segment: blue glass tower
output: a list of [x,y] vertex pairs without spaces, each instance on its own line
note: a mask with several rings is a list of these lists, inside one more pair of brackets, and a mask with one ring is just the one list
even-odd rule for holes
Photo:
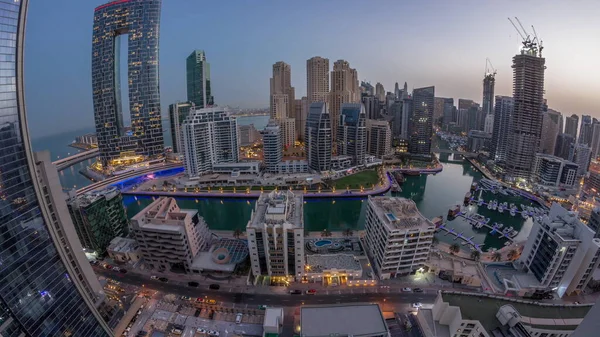
[[71,277],[52,238],[58,229],[50,229],[44,215],[55,216],[46,212],[51,207],[41,207],[42,195],[48,193],[45,187],[41,187],[35,174],[34,163],[29,140],[23,92],[23,51],[27,0],[0,0],[0,285],[0,336],[110,336],[97,319],[93,305],[78,289],[76,277]]

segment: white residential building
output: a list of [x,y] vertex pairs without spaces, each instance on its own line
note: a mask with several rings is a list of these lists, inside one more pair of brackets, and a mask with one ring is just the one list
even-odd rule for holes
[[296,137],[296,126],[295,122],[296,122],[295,118],[286,118],[278,120],[281,128],[282,140],[282,145],[288,147],[293,147],[295,143]]
[[401,275],[405,275],[417,270],[422,267],[427,259],[431,247],[435,229],[435,225],[421,214],[412,200],[394,197],[373,197],[369,196],[368,201],[365,228],[366,233],[365,241],[374,269],[382,280]]
[[198,215],[198,210],[185,210],[179,208],[174,198],[168,197],[161,197],[150,204],[131,219],[131,224],[134,236],[139,245],[140,252],[147,266],[160,271],[170,271],[174,270],[190,272],[194,257],[202,250],[210,247],[210,233],[204,219]]
[[197,178],[204,174],[212,172],[214,165],[224,163],[236,163],[239,161],[238,146],[238,131],[236,119],[229,115],[229,111],[221,107],[212,107],[208,108],[191,110],[188,116],[181,126],[183,142],[184,164],[186,174],[192,179]]
[[381,159],[386,155],[391,153],[391,149],[392,135],[389,123],[386,121],[373,120],[367,119],[366,122],[366,141],[367,145],[366,154],[374,156]]
[[486,133],[492,134],[493,132],[494,118],[494,114],[492,113],[488,113],[485,118],[484,123],[484,130],[482,130]]
[[575,294],[580,294],[586,287],[599,263],[600,249],[600,239],[594,237],[594,231],[580,221],[576,212],[566,210],[560,204],[554,203],[551,208],[549,214],[541,219],[535,221],[518,263],[522,267],[532,274],[540,283],[540,288],[555,290],[559,296]]
[[305,263],[304,243],[303,206],[303,196],[289,191],[274,191],[260,195],[246,229],[252,270],[254,275],[266,275],[282,278],[273,280],[283,282],[302,275]]
[[263,132],[263,163],[267,172],[276,173],[279,171],[279,165],[282,161],[283,153],[282,137],[281,128],[275,120],[270,120]]
[[577,182],[577,174],[579,166],[576,164],[559,157],[554,156],[547,154],[537,153],[536,156],[532,172],[532,181],[544,186],[550,186],[573,187]]

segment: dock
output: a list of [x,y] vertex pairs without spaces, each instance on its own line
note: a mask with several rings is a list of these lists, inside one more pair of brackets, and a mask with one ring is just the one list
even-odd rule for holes
[[440,226],[436,228],[436,232],[437,231],[441,230],[446,232],[443,236],[451,235],[455,236],[454,240],[455,240],[459,239],[463,241],[460,245],[468,245],[472,247],[473,249],[479,251],[481,254],[482,250],[483,244],[479,244],[472,242],[473,236],[469,238],[468,238],[463,235],[463,233],[457,233],[454,229],[446,227],[445,223],[440,225]]

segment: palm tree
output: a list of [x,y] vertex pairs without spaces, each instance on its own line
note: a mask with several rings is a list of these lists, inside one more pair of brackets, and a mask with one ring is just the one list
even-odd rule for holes
[[242,234],[242,231],[239,229],[235,229],[233,233],[234,238],[239,239],[239,238]]
[[329,231],[326,229],[324,229],[321,234],[324,237],[330,237],[332,235],[331,231]]
[[507,255],[508,259],[513,260],[517,258],[518,254],[517,250],[513,249],[511,249],[508,253]]
[[439,243],[439,239],[438,238],[434,236],[432,240],[432,244],[435,245],[437,245]]
[[460,246],[456,243],[455,243],[450,246],[450,252],[454,254],[458,253],[460,250]]
[[491,257],[493,261],[501,261],[502,257],[502,254],[500,252],[497,251],[493,252],[493,253]]
[[472,251],[470,255],[471,259],[476,260],[474,261],[479,261],[481,255],[479,251],[475,250],[473,251]]
[[353,235],[353,230],[351,229],[346,229],[343,231],[343,235],[347,237],[349,237]]

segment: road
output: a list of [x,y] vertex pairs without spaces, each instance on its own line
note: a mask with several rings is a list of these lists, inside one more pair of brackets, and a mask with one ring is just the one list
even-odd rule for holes
[[287,293],[275,294],[265,294],[241,292],[237,289],[224,287],[218,291],[201,288],[188,287],[186,283],[171,281],[167,283],[156,280],[150,280],[140,275],[117,273],[99,268],[94,268],[97,273],[109,278],[128,284],[134,285],[162,292],[193,297],[207,297],[220,302],[231,303],[240,303],[252,305],[274,305],[286,307],[293,307],[303,305],[317,305],[360,302],[384,302],[384,298],[389,305],[418,302],[427,303],[433,303],[438,291],[426,289],[424,293],[412,293],[402,292],[397,288],[383,288],[371,289],[359,288],[339,290],[334,289],[320,292],[315,295],[291,295]]

